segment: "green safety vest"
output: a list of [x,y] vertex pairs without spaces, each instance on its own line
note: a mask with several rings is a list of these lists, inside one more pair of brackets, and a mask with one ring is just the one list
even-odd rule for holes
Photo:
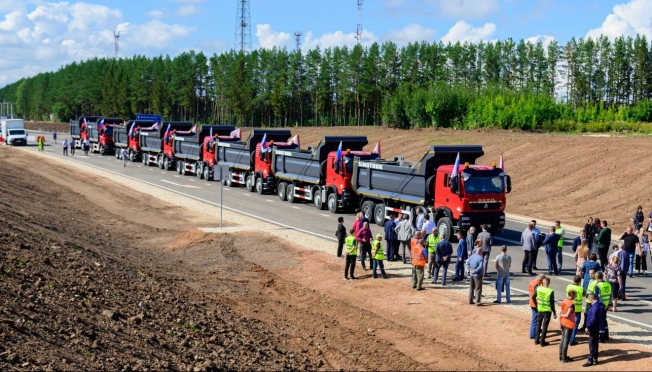
[[555,233],[561,236],[558,242],[558,246],[559,248],[563,247],[564,239],[564,234],[563,234],[560,232],[564,230],[561,226],[555,230]]
[[567,297],[570,289],[575,290],[576,294],[577,294],[575,299],[574,300],[575,309],[576,313],[578,313],[582,312],[583,298],[584,290],[582,286],[577,285],[573,284],[569,284],[566,289],[566,293]]
[[598,287],[600,291],[600,295],[602,302],[605,307],[609,306],[609,303],[611,298],[612,288],[610,283],[606,282],[602,281],[604,282],[597,283],[597,287]]
[[537,312],[552,312],[550,300],[551,296],[554,291],[552,289],[541,286],[538,286],[536,291],[537,295]]
[[357,243],[355,237],[351,236],[347,236],[345,239],[346,248],[349,255],[357,255]]
[[587,287],[587,296],[592,293],[595,294],[595,288],[597,284],[597,282],[595,279],[591,279]]
[[372,249],[376,249],[377,246],[377,251],[374,257],[372,257],[376,260],[383,260],[386,258],[385,257],[382,245],[380,241],[374,241],[372,244]]
[[434,236],[434,234],[430,234],[428,237],[428,248],[427,248],[429,253],[435,253],[436,249],[436,244],[440,241],[440,237],[438,233],[437,236]]

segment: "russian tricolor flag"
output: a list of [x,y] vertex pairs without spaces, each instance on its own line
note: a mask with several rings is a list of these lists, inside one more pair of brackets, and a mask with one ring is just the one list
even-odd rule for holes
[[271,148],[267,147],[266,133],[265,133],[261,141],[260,147],[260,151],[263,152],[267,152],[271,150],[269,149]]
[[97,130],[104,128],[105,124],[104,123],[104,119],[102,119],[98,124],[97,128],[99,129]]
[[135,121],[134,124],[133,122],[129,130],[128,134],[130,137],[133,133],[135,125]]
[[234,130],[230,133],[230,135],[232,138],[236,138],[241,139],[241,128],[238,128]]
[[299,148],[300,146],[300,141],[299,134],[297,134],[291,139],[290,139],[289,143],[292,144],[296,144]]
[[164,140],[168,140],[167,139],[171,133],[170,126],[170,124],[168,124],[168,126],[164,135]]
[[373,150],[372,153],[378,154],[379,158],[381,156],[381,152],[380,141],[378,141]]

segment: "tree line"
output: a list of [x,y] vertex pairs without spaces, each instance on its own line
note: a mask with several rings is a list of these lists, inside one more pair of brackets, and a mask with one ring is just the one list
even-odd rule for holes
[[58,120],[67,120],[84,115],[130,118],[137,113],[162,114],[167,120],[188,120],[200,123],[222,123],[266,127],[356,125],[389,125],[403,128],[431,126],[465,128],[483,127],[564,129],[571,123],[612,122],[652,122],[652,47],[645,36],[610,38],[605,37],[572,39],[565,44],[506,40],[486,43],[413,43],[400,47],[390,41],[367,46],[316,48],[303,52],[284,49],[259,49],[246,54],[234,51],[208,56],[201,52],[189,51],[172,58],[168,56],[112,59],[98,58],[69,64],[56,71],[25,78],[0,89],[0,99],[16,103],[17,113],[27,119],[48,120],[51,113]]

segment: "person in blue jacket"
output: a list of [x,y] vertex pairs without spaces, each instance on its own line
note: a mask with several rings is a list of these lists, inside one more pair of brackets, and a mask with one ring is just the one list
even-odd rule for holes
[[597,296],[592,293],[588,295],[587,300],[591,305],[587,315],[587,321],[585,330],[589,335],[589,339],[588,343],[589,349],[588,361],[583,365],[584,368],[598,363],[599,335],[603,320],[605,317],[605,309],[603,304],[599,301],[597,301]]
[[455,274],[454,275],[453,281],[458,281],[465,280],[464,271],[464,265],[466,260],[468,259],[467,242],[463,232],[461,231],[457,231],[458,244],[456,254]]
[[558,247],[558,243],[561,237],[560,235],[556,234],[554,226],[550,228],[550,233],[544,238],[543,244],[545,248],[545,252],[547,256],[548,266],[548,270],[547,275],[558,275],[557,259]]
[[394,231],[397,225],[396,220],[396,215],[392,213],[389,220],[385,222],[384,229],[384,234],[386,242],[387,252],[386,256],[388,261],[396,261],[398,253],[399,247],[399,242],[397,233]]

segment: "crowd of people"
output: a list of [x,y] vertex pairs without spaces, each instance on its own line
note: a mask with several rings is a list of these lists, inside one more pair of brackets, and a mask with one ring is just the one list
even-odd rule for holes
[[[446,286],[449,265],[454,261],[454,274],[452,281],[469,281],[468,303],[477,306],[482,304],[483,279],[490,276],[488,271],[493,239],[485,224],[479,232],[473,227],[467,232],[457,231],[457,249],[442,235],[426,213],[417,211],[415,224],[407,215],[392,215],[384,226],[384,235],[372,236],[368,220],[362,212],[358,213],[351,229],[344,228],[344,218],[340,217],[337,231],[338,245],[337,256],[346,258],[344,280],[355,280],[356,260],[361,262],[362,270],[367,271],[366,259],[368,255],[373,278],[380,276],[385,279],[389,278],[384,269],[383,261],[401,261],[412,266],[412,288],[418,291],[423,290],[424,279]],[[646,276],[649,236],[652,231],[652,212],[648,217],[648,223],[644,225],[644,216],[640,206],[632,219],[634,226],[626,229],[619,237],[621,243],[611,246],[612,233],[607,221],[590,218],[572,243],[574,258],[574,282],[568,285],[561,302],[559,317],[561,340],[559,347],[559,360],[563,363],[569,362],[568,347],[579,343],[576,338],[577,332],[585,332],[588,336],[589,357],[584,367],[591,366],[598,363],[598,343],[609,341],[607,311],[617,312],[618,301],[628,300],[626,281],[634,275],[634,271]],[[557,319],[554,290],[550,288],[550,277],[560,275],[562,268],[565,230],[559,220],[544,234],[537,227],[537,222],[532,219],[521,235],[524,258],[521,265],[521,272],[535,277],[528,285],[529,302],[532,312],[530,334],[536,345],[548,346],[546,339],[551,318]],[[503,245],[493,261],[496,274],[497,303],[502,303],[504,293],[506,302],[510,304],[510,273],[512,259],[507,253],[507,247]],[[541,274],[536,274],[538,252],[542,247],[548,264]]]

